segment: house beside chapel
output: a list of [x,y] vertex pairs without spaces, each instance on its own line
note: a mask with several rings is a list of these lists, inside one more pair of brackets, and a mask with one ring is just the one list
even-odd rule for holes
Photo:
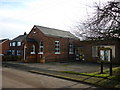
[[9,44],[8,44],[10,48],[9,49],[10,54],[8,55],[17,56],[22,56],[23,52],[22,54],[23,51],[22,46],[22,41],[26,38],[27,34],[25,33],[22,35],[20,35],[11,40]]
[[78,37],[75,36],[68,31],[64,31],[52,28],[45,27],[36,25],[35,24],[27,36],[23,41],[22,44],[23,42],[23,61],[26,62],[51,62],[55,61],[60,62],[64,62],[70,60],[74,60],[75,58],[75,47],[77,47],[77,45],[80,41]]

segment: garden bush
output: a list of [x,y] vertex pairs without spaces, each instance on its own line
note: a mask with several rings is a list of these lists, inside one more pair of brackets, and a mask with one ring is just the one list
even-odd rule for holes
[[6,55],[2,57],[2,60],[5,61],[18,61],[19,59],[19,62],[22,58],[22,56],[14,56]]
[[113,75],[118,76],[120,77],[120,67],[117,67],[113,69]]

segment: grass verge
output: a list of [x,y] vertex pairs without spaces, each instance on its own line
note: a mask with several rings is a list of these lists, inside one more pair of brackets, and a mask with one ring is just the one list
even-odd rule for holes
[[59,72],[71,74],[82,75],[88,76],[99,77],[106,78],[110,75],[108,74],[104,74],[106,73],[102,74],[99,74],[99,72],[91,73],[83,73],[71,71],[61,71]]
[[[119,69],[120,67],[117,67],[113,68],[113,75],[111,77],[109,74],[109,70],[108,69],[103,71],[105,72],[102,74],[98,73],[100,72],[88,73],[83,73],[71,71],[61,71],[59,72],[66,73],[76,75],[91,76],[83,81],[84,82],[85,82],[89,83],[103,87],[112,88],[120,88],[120,75],[118,73],[119,73]],[[115,72],[117,72],[117,75],[114,73]]]
[[[107,79],[118,81],[120,82],[120,74],[119,76],[120,71],[119,73],[120,67],[116,67],[112,69],[113,71],[113,75],[111,77],[109,74],[109,69],[104,70],[104,73],[102,74],[99,73],[101,72],[88,73],[83,73],[71,71],[61,71],[59,72],[65,73],[78,75],[82,75],[94,77],[106,78]],[[117,76],[116,74],[117,72]]]

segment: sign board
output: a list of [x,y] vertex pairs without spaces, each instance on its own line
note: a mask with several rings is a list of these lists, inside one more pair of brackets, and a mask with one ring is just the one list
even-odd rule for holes
[[99,48],[100,54],[100,60],[106,62],[111,62],[112,58],[112,50],[109,48]]

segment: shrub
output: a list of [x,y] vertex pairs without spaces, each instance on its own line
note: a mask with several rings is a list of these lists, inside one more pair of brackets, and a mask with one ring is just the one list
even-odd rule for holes
[[5,61],[14,61],[21,60],[23,58],[20,56],[12,56],[6,55],[4,56],[3,56],[2,60]]
[[17,59],[18,61],[22,60],[22,56],[18,56]]
[[117,67],[113,69],[113,75],[118,76],[120,77],[120,67]]

